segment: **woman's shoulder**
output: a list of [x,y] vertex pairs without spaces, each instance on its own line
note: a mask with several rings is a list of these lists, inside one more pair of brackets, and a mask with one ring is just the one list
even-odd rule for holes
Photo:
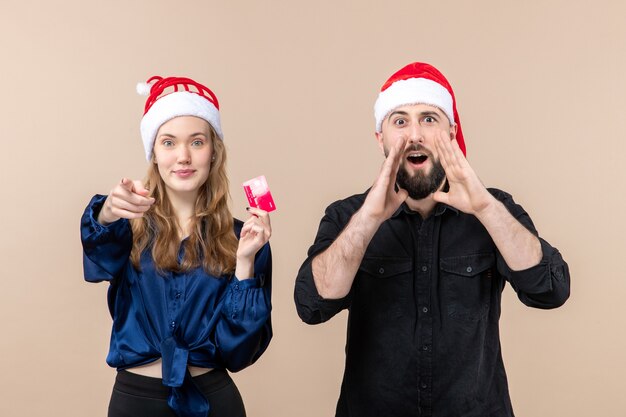
[[236,237],[239,238],[241,230],[244,224],[244,222],[239,219],[233,217],[233,226]]

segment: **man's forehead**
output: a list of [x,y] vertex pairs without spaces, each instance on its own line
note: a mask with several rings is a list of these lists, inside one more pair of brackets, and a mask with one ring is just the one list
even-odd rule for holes
[[447,117],[443,111],[438,107],[430,104],[420,103],[413,104],[403,105],[392,110],[389,114],[390,115],[394,113],[405,113],[409,114],[416,113],[435,113],[443,117]]

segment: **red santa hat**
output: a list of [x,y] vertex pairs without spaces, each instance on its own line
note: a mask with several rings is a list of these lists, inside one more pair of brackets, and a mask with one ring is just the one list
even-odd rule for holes
[[[206,120],[214,130],[218,137],[223,140],[223,134],[221,129],[218,99],[210,89],[192,79],[180,77],[167,77],[153,76],[144,83],[137,83],[137,92],[142,95],[148,95],[142,120],[140,126],[141,135],[147,160],[151,160],[153,147],[157,132],[161,125],[175,117],[184,116],[194,116]],[[174,90],[167,93],[167,89]]]
[[466,149],[459,118],[456,108],[456,102],[452,88],[442,73],[434,67],[425,63],[414,62],[402,68],[391,76],[382,87],[375,104],[374,108],[376,123],[376,132],[380,133],[383,120],[396,108],[404,105],[415,104],[425,104],[432,105],[442,110],[449,120],[451,125],[457,125],[456,139],[461,150],[466,154]]

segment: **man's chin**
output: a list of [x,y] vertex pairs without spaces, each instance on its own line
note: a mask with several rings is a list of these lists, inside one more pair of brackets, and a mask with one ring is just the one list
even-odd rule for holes
[[432,170],[426,167],[420,167],[418,168],[413,168],[405,169],[405,174],[408,179],[415,182],[422,182],[426,181],[430,176]]
[[417,166],[412,164],[406,163],[403,166],[404,170],[412,176],[419,176],[417,175],[425,176],[429,176],[432,171],[432,165],[427,161]]

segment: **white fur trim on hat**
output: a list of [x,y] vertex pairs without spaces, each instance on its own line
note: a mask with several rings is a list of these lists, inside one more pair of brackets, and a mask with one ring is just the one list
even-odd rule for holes
[[201,118],[207,121],[215,131],[219,138],[223,140],[219,112],[215,106],[205,98],[195,93],[185,91],[171,93],[158,99],[151,107],[141,120],[140,129],[146,155],[146,159],[150,162],[152,155],[152,150],[158,129],[166,122],[176,117],[183,116],[193,116]]
[[435,81],[423,78],[411,78],[397,81],[383,91],[380,92],[375,104],[374,108],[376,123],[376,132],[381,132],[382,124],[383,120],[396,108],[404,105],[415,104],[426,104],[435,106],[439,108],[445,113],[449,120],[451,125],[454,125],[453,99],[447,89]]

